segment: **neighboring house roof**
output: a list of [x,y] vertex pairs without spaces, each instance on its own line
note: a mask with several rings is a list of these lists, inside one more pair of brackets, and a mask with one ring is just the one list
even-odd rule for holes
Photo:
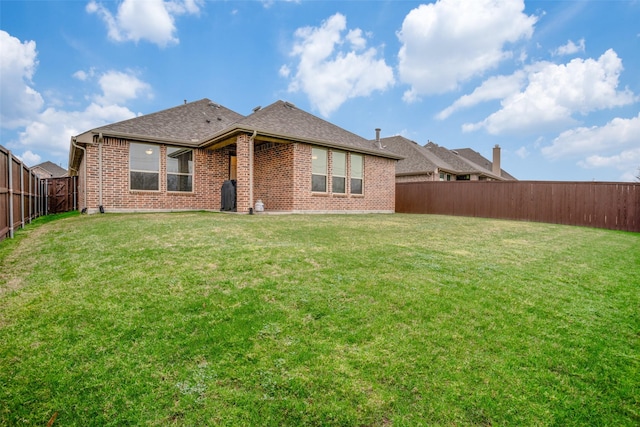
[[401,136],[380,138],[381,144],[391,151],[405,157],[396,164],[396,175],[400,176],[428,174],[442,171],[458,175],[478,175],[490,177],[494,179],[515,180],[515,178],[503,170],[500,178],[492,173],[492,163],[475,151],[469,148],[456,150],[450,150],[430,141],[424,146]]
[[442,169],[451,170],[452,167],[435,155],[417,143],[404,137],[399,136],[388,137],[380,139],[381,145],[391,151],[404,157],[405,158],[396,163],[396,175],[417,175],[434,173],[436,169]]
[[[482,167],[487,170],[492,171],[493,166],[493,162],[489,160],[483,156],[478,152],[470,148],[463,148],[452,150],[458,152],[459,155],[468,160]],[[501,169],[501,178],[509,180],[516,180],[516,178],[511,175],[503,169]]]
[[48,177],[55,178],[68,176],[68,171],[50,161],[47,161],[34,166],[31,169],[35,171],[36,174],[42,177]]

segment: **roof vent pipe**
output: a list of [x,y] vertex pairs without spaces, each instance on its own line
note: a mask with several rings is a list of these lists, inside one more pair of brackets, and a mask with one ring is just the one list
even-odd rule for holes
[[381,130],[380,128],[376,128],[375,130],[376,134],[376,145],[378,149],[382,149],[381,141],[380,138],[380,134]]

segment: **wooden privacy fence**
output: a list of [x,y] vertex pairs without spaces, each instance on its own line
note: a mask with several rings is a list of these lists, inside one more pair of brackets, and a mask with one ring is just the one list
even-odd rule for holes
[[532,221],[640,232],[640,183],[570,182],[517,181],[469,181],[465,182],[417,182],[396,184],[396,213],[421,213]]
[[13,238],[15,229],[23,227],[37,217],[51,213],[65,212],[76,209],[77,183],[75,177],[55,178],[44,180],[40,178],[8,150],[0,145],[0,241],[8,237]]

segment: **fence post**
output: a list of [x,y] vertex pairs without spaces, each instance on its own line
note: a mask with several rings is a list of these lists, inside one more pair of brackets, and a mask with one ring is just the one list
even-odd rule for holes
[[24,229],[25,225],[25,213],[24,200],[25,196],[24,185],[24,171],[25,167],[21,162],[20,167],[20,206],[21,224],[20,228]]
[[28,191],[28,201],[29,201],[28,205],[29,209],[28,216],[28,223],[31,224],[32,220],[33,212],[32,214],[33,197],[32,193],[33,189],[32,176],[32,172],[33,171],[29,170]]
[[9,149],[7,158],[8,168],[8,188],[9,200],[8,207],[9,215],[8,220],[9,224],[9,238],[14,238],[13,219],[13,185],[12,162],[12,154]]
[[49,179],[45,179],[45,184],[44,193],[45,201],[44,205],[45,209],[45,215],[48,215],[49,211]]

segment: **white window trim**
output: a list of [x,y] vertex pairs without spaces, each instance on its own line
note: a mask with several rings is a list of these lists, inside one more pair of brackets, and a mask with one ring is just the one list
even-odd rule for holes
[[[180,147],[174,146],[167,146],[165,152],[165,164],[166,174],[165,178],[167,191],[168,193],[183,194],[193,194],[195,191],[195,173],[196,167],[195,154],[195,150],[191,148]],[[170,148],[174,148],[181,149],[190,150],[192,154],[193,172],[191,173],[169,172],[167,159]],[[168,179],[169,175],[186,176],[191,176],[192,178],[191,183],[192,181],[191,189],[190,191],[170,190],[168,188]]]
[[[348,167],[347,163],[348,153],[344,151],[337,151],[331,150],[331,192],[333,194],[343,195],[347,195],[349,189],[347,185]],[[335,167],[334,158],[334,154],[339,153],[344,154],[344,165],[345,175],[338,175],[334,173],[334,165]],[[333,182],[334,177],[340,178],[344,179],[344,192],[338,192],[334,191]]]
[[[329,167],[329,154],[330,150],[322,147],[312,147],[311,156],[312,154],[311,165],[311,192],[317,194],[329,194],[329,175],[328,171]],[[325,152],[326,160],[325,174],[314,173],[313,168],[313,149],[321,150]],[[318,191],[313,189],[313,175],[321,176],[325,176],[325,191]]]
[[[157,193],[161,192],[161,183],[160,178],[161,168],[162,154],[161,146],[152,144],[131,142],[129,144],[129,171],[128,175],[129,185],[129,191],[136,192],[148,192]],[[134,144],[137,145],[149,146],[158,149],[158,170],[156,171],[133,169],[131,166],[131,148]],[[133,189],[132,186],[131,172],[149,173],[156,173],[158,176],[158,190]]]
[[[358,153],[350,153],[349,158],[349,176],[348,180],[349,182],[349,194],[358,197],[363,197],[365,194],[365,179],[364,181],[365,173],[365,155]],[[354,155],[359,156],[362,161],[362,168],[361,172],[362,176],[354,178],[352,174],[353,170],[352,169],[352,160]],[[361,187],[362,191],[359,193],[353,193],[351,187],[351,179],[359,179],[361,182]]]

